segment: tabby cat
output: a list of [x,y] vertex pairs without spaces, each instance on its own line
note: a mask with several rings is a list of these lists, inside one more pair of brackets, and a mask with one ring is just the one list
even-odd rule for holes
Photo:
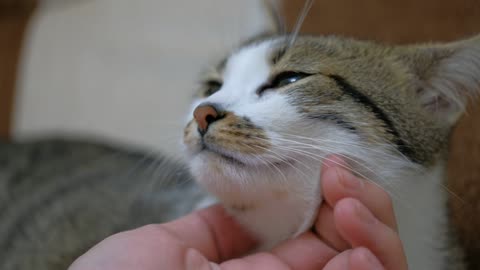
[[[340,155],[348,162],[348,168],[368,181],[374,181],[391,193],[411,269],[468,269],[463,254],[454,237],[455,229],[450,226],[446,208],[447,192],[442,188],[449,132],[462,112],[468,97],[475,95],[480,85],[480,37],[447,44],[430,44],[406,46],[389,46],[337,37],[299,37],[293,40],[288,36],[273,36],[249,42],[232,53],[212,70],[192,107],[184,134],[184,141],[191,172],[198,183],[217,198],[229,212],[262,240],[262,248],[268,248],[285,239],[293,237],[310,228],[316,211],[321,203],[319,181],[321,163],[329,153]],[[188,212],[204,201],[205,195],[190,179],[190,174],[183,166],[165,159],[150,160],[139,153],[96,144],[73,141],[49,140],[29,144],[0,144],[0,270],[25,269],[66,269],[71,262],[95,243],[113,233],[149,223],[166,221]]]
[[218,199],[238,221],[261,239],[265,249],[310,229],[321,201],[319,179],[321,162],[330,154],[337,154],[349,162],[348,168],[366,180],[378,183],[392,195],[410,269],[465,269],[462,255],[453,235],[454,231],[449,225],[446,203],[448,194],[443,188],[446,155],[450,131],[463,111],[468,98],[476,94],[480,86],[480,37],[446,44],[428,44],[404,46],[389,46],[346,38],[302,36],[293,41],[289,36],[274,36],[253,41],[236,50],[210,72],[198,97],[192,107],[190,120],[185,128],[184,139],[192,174],[201,185]]

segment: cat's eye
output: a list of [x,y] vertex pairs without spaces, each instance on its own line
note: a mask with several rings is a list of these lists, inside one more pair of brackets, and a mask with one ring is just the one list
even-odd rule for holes
[[274,77],[270,85],[273,88],[280,88],[285,86],[296,82],[310,75],[305,73],[300,72],[296,72],[286,71],[288,72],[283,72]]
[[205,89],[203,93],[204,96],[209,96],[215,93],[220,90],[221,86],[222,88],[222,84],[220,81],[212,80],[208,80],[210,81],[205,82]]
[[269,84],[265,85],[258,90],[256,94],[261,94],[265,91],[269,89],[274,89],[283,87],[297,82],[305,78],[306,77],[310,76],[310,74],[300,72],[286,71],[288,72],[284,72],[280,73],[273,78]]

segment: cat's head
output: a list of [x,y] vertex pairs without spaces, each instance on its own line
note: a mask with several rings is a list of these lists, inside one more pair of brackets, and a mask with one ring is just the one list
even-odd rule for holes
[[329,154],[340,154],[360,171],[376,170],[385,177],[397,170],[405,170],[408,166],[428,168],[436,164],[444,155],[450,130],[460,116],[469,97],[477,91],[480,85],[480,38],[455,43],[406,46],[388,46],[336,37],[299,37],[290,48],[285,37],[275,37],[254,41],[233,52],[206,77],[198,98],[193,104],[189,122],[185,128],[184,139],[193,173],[197,179],[215,193],[230,194],[241,189],[256,190],[285,185],[285,181],[314,181],[306,179],[317,176],[322,159]]

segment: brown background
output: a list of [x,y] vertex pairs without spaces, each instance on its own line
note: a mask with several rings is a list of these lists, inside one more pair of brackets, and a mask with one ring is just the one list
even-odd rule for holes
[[[380,0],[317,0],[305,22],[302,29],[303,33],[318,34],[336,34],[397,44],[427,41],[449,41],[480,33],[480,1],[476,0],[400,0],[396,1]],[[480,99],[468,107],[468,114],[463,117],[453,133],[450,149],[448,179],[448,186],[459,198],[453,196],[449,204],[454,222],[458,228],[461,242],[467,246],[469,254],[480,255],[480,121]],[[289,27],[293,25],[304,3],[304,0],[284,0],[284,11]],[[473,265],[471,269],[480,269],[480,265]],[[480,258],[468,258],[472,261],[478,261]]]
[[20,54],[23,37],[26,26],[34,7],[34,0],[0,0],[0,138],[4,138],[8,137],[11,124],[14,93],[16,82],[18,62]]

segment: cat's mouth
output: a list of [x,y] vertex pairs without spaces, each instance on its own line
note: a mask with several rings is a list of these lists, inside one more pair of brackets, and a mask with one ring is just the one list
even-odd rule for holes
[[207,154],[212,155],[223,160],[230,164],[237,166],[247,166],[247,164],[231,154],[225,152],[218,149],[214,147],[209,146],[203,142],[201,150],[198,152],[202,153],[202,152]]
[[273,166],[278,168],[289,167],[294,166],[295,160],[291,159],[287,159],[279,161],[259,162],[259,159],[254,157],[250,158],[255,161],[248,162],[245,160],[239,158],[232,154],[222,150],[215,147],[212,147],[206,144],[203,144],[201,149],[198,153],[204,153],[214,157],[218,158],[227,163],[234,166],[247,167]]

